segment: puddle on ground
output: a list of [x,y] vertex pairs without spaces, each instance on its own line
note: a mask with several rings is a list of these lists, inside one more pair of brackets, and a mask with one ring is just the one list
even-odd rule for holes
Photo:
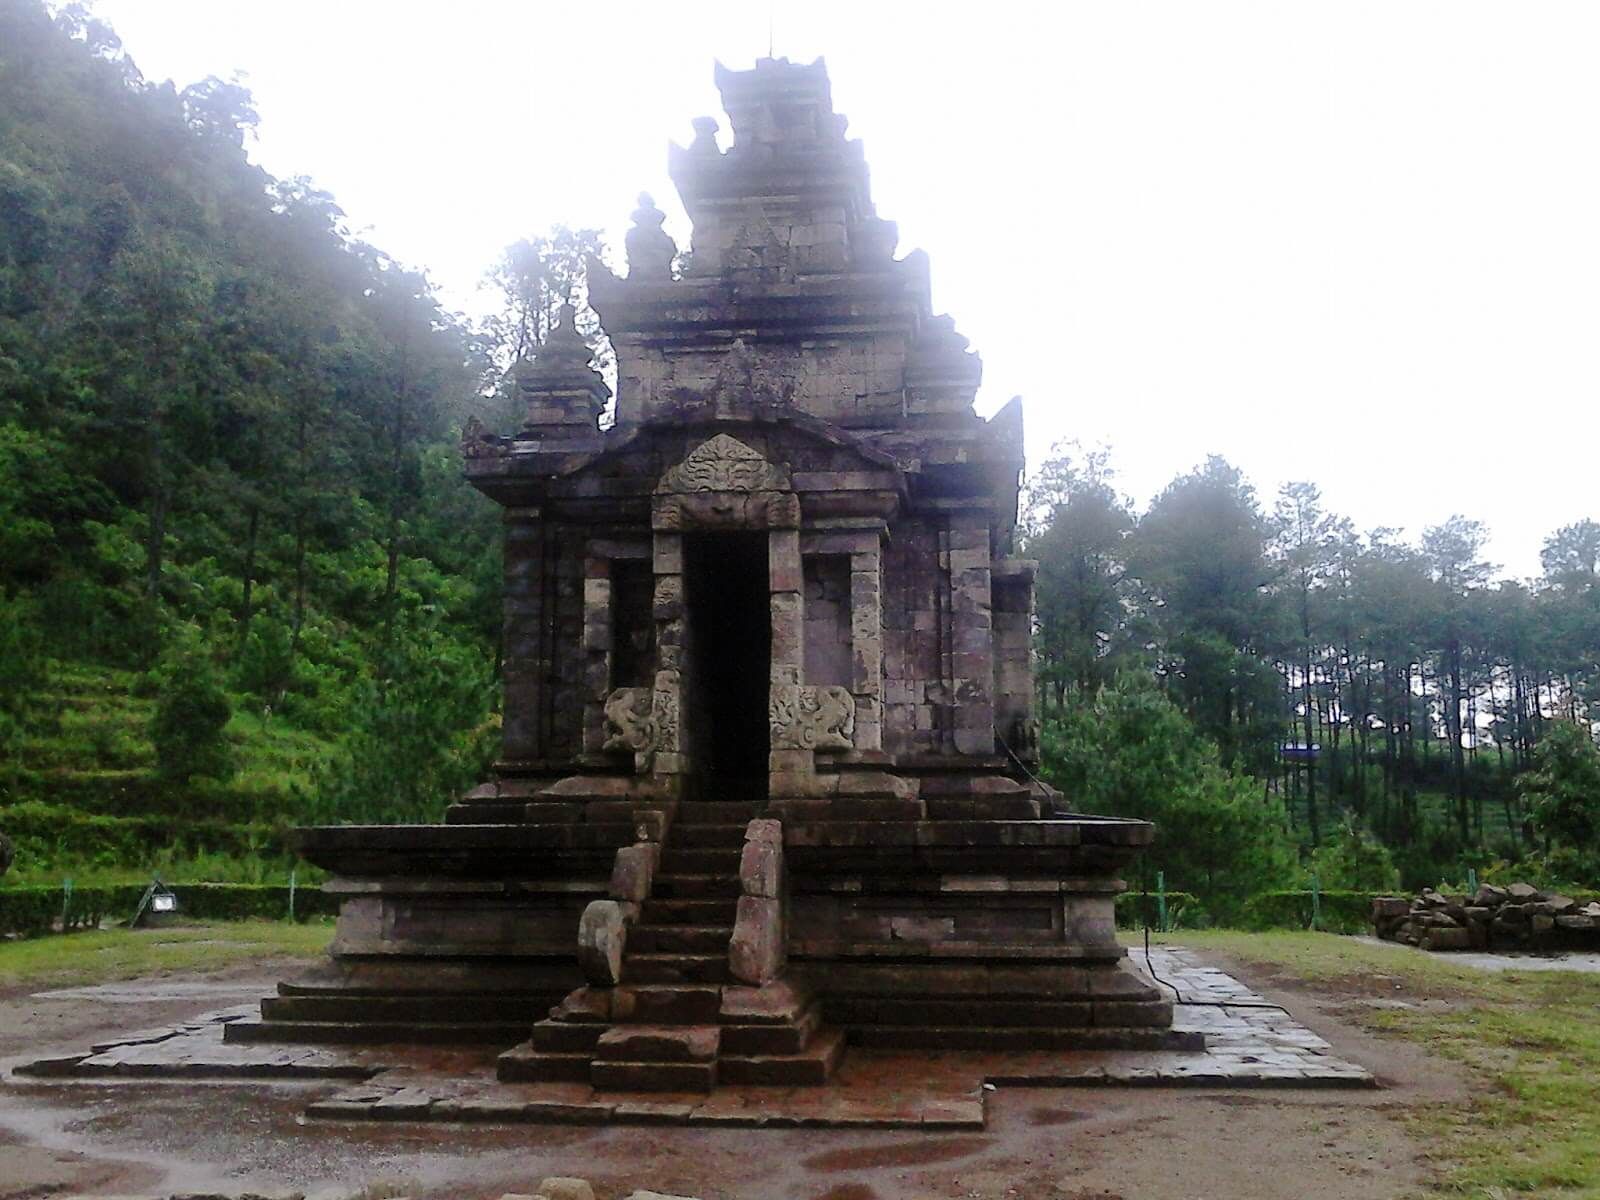
[[930,1138],[870,1146],[848,1147],[811,1156],[803,1160],[801,1165],[811,1170],[829,1172],[904,1166],[909,1167],[954,1160],[978,1153],[990,1146],[992,1138],[985,1136]]
[[259,998],[263,990],[260,981],[224,982],[211,982],[156,979],[60,989],[34,993],[32,999],[82,1000],[124,1004],[248,998]]
[[1042,1107],[1030,1110],[1028,1114],[1028,1124],[1038,1127],[1060,1126],[1089,1119],[1093,1114],[1081,1110],[1059,1107]]

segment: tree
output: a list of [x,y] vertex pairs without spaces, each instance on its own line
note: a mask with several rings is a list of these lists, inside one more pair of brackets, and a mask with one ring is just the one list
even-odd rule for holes
[[209,660],[200,652],[190,651],[174,657],[162,671],[157,704],[150,726],[150,736],[154,745],[160,774],[172,783],[187,784],[197,775],[225,781],[235,769],[232,751],[224,731],[232,715],[230,702]]
[[1079,466],[1068,450],[1058,448],[1031,483],[1025,506],[1028,516],[1023,552],[1040,563],[1036,589],[1040,684],[1052,690],[1057,709],[1062,706],[1068,689],[1090,695],[1114,675],[1118,662],[1130,652],[1127,635],[1133,613],[1126,578],[1126,549],[1135,524],[1127,502],[1116,494],[1110,482],[1112,475],[1104,449],[1084,453],[1075,445],[1070,449],[1083,457]]
[[1269,588],[1275,574],[1265,558],[1267,527],[1253,489],[1235,467],[1214,455],[1199,469],[1174,481],[1157,497],[1131,540],[1130,569],[1151,596],[1152,614],[1167,649],[1162,671],[1198,728],[1218,742],[1226,759],[1263,771],[1272,760],[1282,716],[1277,674],[1259,653],[1277,618]]
[[320,773],[312,803],[319,818],[327,821],[385,823],[437,822],[446,803],[478,778],[488,759],[485,721],[493,685],[486,657],[455,645],[425,613],[400,621],[386,661],[379,664],[376,678],[363,687],[350,715],[350,727],[339,756]]
[[[1300,703],[1305,745],[1309,749],[1317,743],[1319,722],[1313,695],[1314,655],[1323,642],[1321,630],[1314,630],[1313,614],[1319,593],[1327,587],[1333,570],[1337,523],[1323,508],[1319,490],[1309,482],[1294,482],[1283,485],[1274,513],[1274,554],[1280,564],[1282,583],[1292,611],[1294,655],[1299,676]],[[1316,792],[1316,770],[1306,770],[1308,814],[1312,846],[1320,845],[1321,831]]]
[[1255,892],[1282,885],[1292,870],[1292,853],[1275,808],[1264,801],[1254,781],[1223,766],[1215,749],[1146,676],[1129,671],[1091,698],[1071,706],[1060,720],[1046,723],[1042,732],[1043,770],[1079,810],[1150,820],[1158,825],[1158,841],[1133,869],[1149,885],[1156,869],[1165,872],[1167,887],[1200,893],[1214,913],[1227,914]]
[[1519,780],[1519,789],[1528,803],[1535,827],[1544,838],[1585,854],[1600,851],[1600,752],[1588,730],[1571,721],[1557,721],[1550,724],[1534,751],[1534,769]]
[[1439,606],[1434,642],[1440,653],[1443,679],[1447,689],[1443,698],[1443,712],[1453,768],[1453,789],[1459,836],[1465,844],[1472,840],[1466,783],[1463,711],[1467,696],[1464,673],[1469,630],[1471,596],[1485,585],[1493,567],[1478,558],[1488,533],[1481,523],[1458,515],[1424,531],[1422,550],[1435,582]]

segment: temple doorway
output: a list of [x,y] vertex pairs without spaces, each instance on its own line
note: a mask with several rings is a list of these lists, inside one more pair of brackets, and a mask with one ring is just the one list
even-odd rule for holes
[[769,740],[768,709],[771,638],[767,534],[763,532],[720,532],[685,536],[685,587],[689,610],[689,698],[691,752],[707,782],[736,785],[751,799],[765,798]]

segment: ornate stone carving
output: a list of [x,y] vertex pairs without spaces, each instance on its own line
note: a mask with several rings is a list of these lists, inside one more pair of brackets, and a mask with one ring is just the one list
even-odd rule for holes
[[719,433],[697,447],[681,462],[663,474],[656,490],[661,493],[726,492],[751,492],[788,490],[788,480],[784,471],[767,460],[758,452],[730,435]]
[[605,733],[602,749],[606,751],[625,751],[648,756],[660,751],[677,751],[679,743],[679,707],[676,671],[657,672],[657,687],[622,687],[611,692],[604,701]]
[[629,687],[613,690],[605,700],[606,735],[602,748],[608,751],[623,750],[633,752],[648,752],[655,748],[658,728],[654,713],[654,693],[652,688]]
[[477,459],[503,457],[507,452],[507,448],[501,440],[491,433],[477,415],[469,416],[463,427],[461,435],[461,446],[463,457],[469,459]]
[[772,747],[804,749],[852,749],[855,718],[855,701],[845,687],[793,685],[773,688],[769,708]]

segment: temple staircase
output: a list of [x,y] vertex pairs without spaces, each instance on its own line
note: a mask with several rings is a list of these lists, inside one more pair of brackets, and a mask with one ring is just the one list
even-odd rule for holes
[[612,987],[583,987],[572,993],[534,1026],[530,1040],[499,1057],[499,1077],[505,1081],[574,1080],[617,1091],[705,1091],[719,1083],[794,1086],[826,1083],[844,1051],[844,1031],[822,1027],[820,1002],[780,978],[759,987],[739,983],[730,972],[729,951],[741,889],[739,870],[747,823],[758,814],[758,802],[730,800],[684,800],[669,832],[650,894],[628,934],[619,983]]

